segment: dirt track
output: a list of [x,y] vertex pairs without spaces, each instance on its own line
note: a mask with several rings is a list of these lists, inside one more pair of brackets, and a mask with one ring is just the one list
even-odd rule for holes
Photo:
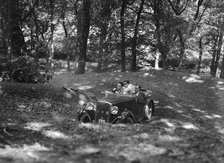
[[[78,76],[74,76],[70,74],[61,74],[57,76],[51,81],[50,85],[33,85],[9,83],[0,83],[0,119],[0,162],[91,162],[164,162],[168,163],[179,162],[224,162],[224,103],[223,99],[224,91],[224,81],[207,77],[201,77],[186,73],[181,73],[166,71],[152,71],[150,72],[126,73],[107,73],[97,74],[91,73]],[[129,125],[110,125],[80,124],[75,120],[76,110],[76,96],[69,100],[64,98],[61,86],[64,85],[82,89],[97,95],[100,99],[101,92],[106,89],[111,89],[116,82],[125,79],[130,79],[133,83],[137,83],[153,91],[153,97],[156,102],[156,114],[152,120],[143,124]]]

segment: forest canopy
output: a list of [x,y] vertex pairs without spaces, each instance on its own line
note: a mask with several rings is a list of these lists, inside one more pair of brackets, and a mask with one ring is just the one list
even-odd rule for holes
[[224,78],[223,40],[224,8],[224,2],[220,0],[162,0],[112,0],[108,1],[102,0],[0,0],[0,54],[1,64],[10,62],[14,59],[23,56],[28,56],[32,58],[35,65],[39,65],[40,59],[45,58],[47,64],[46,69],[50,69],[55,60],[61,59],[67,61],[67,67],[70,71],[70,62],[76,62],[75,73],[80,74],[85,73],[86,63],[91,62],[97,63],[97,71],[103,71],[107,70],[108,66],[114,65],[118,70],[123,71],[129,70],[136,71],[146,63],[158,67],[158,62],[163,69],[171,67],[179,69],[186,68],[195,68],[197,75],[201,72],[202,68],[208,68],[211,75],[215,77],[220,69],[221,71],[220,77]]

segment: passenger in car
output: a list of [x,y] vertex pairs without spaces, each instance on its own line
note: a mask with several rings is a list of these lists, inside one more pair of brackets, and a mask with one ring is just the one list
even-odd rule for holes
[[123,82],[119,82],[118,84],[117,82],[117,87],[112,90],[113,93],[122,94],[123,94],[123,88],[124,90],[123,86],[124,88],[124,83]]
[[124,81],[123,94],[129,94],[130,95],[135,93],[135,85],[131,84],[129,80],[126,80]]

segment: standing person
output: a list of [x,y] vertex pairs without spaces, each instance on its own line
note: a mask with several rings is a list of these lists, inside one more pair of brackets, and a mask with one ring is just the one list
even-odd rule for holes
[[122,94],[123,94],[123,89],[124,83],[123,82],[119,82],[118,84],[117,82],[117,87],[112,90],[113,93]]
[[132,84],[131,84],[129,80],[125,80],[124,83],[123,95],[124,94],[130,94],[128,95],[133,94],[135,93],[135,86]]

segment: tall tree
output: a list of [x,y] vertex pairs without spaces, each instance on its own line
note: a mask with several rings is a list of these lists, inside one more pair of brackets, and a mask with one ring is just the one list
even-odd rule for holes
[[209,14],[209,18],[207,22],[210,28],[209,35],[211,38],[211,50],[210,50],[212,57],[210,67],[210,74],[215,77],[216,75],[219,63],[219,61],[222,55],[223,38],[223,34],[224,30],[223,29],[224,21],[223,17],[224,18],[223,14],[224,12],[223,8],[224,4],[223,1],[215,0],[216,1],[212,1],[210,6],[209,7],[210,12]]
[[211,70],[210,74],[215,77],[216,75],[219,62],[220,56],[221,56],[221,52],[223,41],[223,32],[220,28],[219,31],[216,41],[214,45],[213,54],[213,56],[211,64]]
[[173,42],[173,37],[174,29],[172,22],[173,21],[171,12],[170,11],[169,6],[163,1],[157,0],[153,0],[152,7],[154,12],[153,15],[153,21],[155,25],[155,38],[157,42],[156,47],[160,53],[162,57],[163,63],[163,67],[164,69],[168,69],[167,57],[170,52],[171,46]]
[[56,3],[55,5],[55,0],[49,0],[49,7],[50,11],[49,18],[50,34],[48,42],[48,47],[49,45],[48,50],[49,48],[46,59],[47,60],[47,64],[46,73],[48,73],[50,69],[52,64],[53,64],[52,59],[53,61],[54,49],[54,35],[55,25],[56,25],[54,16],[56,12],[55,13],[55,9]]
[[181,68],[183,60],[185,56],[185,52],[187,47],[187,42],[190,37],[195,29],[196,29],[202,18],[208,6],[208,4],[206,0],[201,0],[190,2],[192,1],[187,0],[179,1],[181,0],[176,0],[170,1],[172,0],[167,0],[175,14],[176,15],[181,18],[182,16],[182,24],[180,21],[178,26],[177,31],[180,43],[179,62],[179,69]]
[[87,41],[89,33],[90,23],[90,10],[91,4],[90,0],[82,0],[79,8],[78,15],[77,33],[77,45],[76,49],[77,55],[77,59],[76,74],[81,74],[85,73],[86,56],[87,48]]
[[224,79],[224,56],[222,59],[222,63],[220,77],[222,79]]
[[126,62],[125,49],[126,51],[125,42],[125,24],[124,26],[125,20],[125,13],[127,5],[127,0],[122,0],[120,15],[120,19],[121,31],[121,42],[120,46],[121,50],[121,61],[122,71],[123,73],[126,69]]
[[131,69],[132,71],[136,71],[137,69],[137,61],[136,56],[137,58],[136,52],[137,40],[139,28],[139,24],[141,16],[142,10],[143,10],[144,0],[141,0],[140,6],[138,11],[137,12],[137,16],[135,24],[134,35],[132,39],[132,65]]
[[[213,64],[213,66],[213,72],[211,68],[211,73],[214,77],[216,74],[216,70],[218,68],[219,60],[219,59],[222,55],[221,69],[220,78],[224,79],[224,62],[223,45],[224,30],[223,25],[224,27],[224,12],[223,8],[224,6],[224,2],[222,1],[217,0],[215,4],[215,8],[216,8],[214,13],[212,14],[217,18],[215,24],[217,25],[218,29],[218,42],[216,50],[216,54],[217,62],[216,60],[214,65],[213,63],[214,61],[214,59],[213,58],[212,60],[211,67]],[[214,56],[212,57],[214,58]],[[219,16],[216,16],[217,15]]]
[[[68,30],[66,24],[66,19],[65,15],[66,17],[67,2],[65,1],[62,6],[62,8],[64,11],[64,13],[63,11],[61,15],[63,30],[64,30],[65,40],[68,41],[69,40],[68,37],[69,39]],[[66,53],[67,68],[68,71],[70,71],[70,53],[66,50],[65,54]]]
[[203,38],[202,36],[199,40],[199,59],[197,67],[197,71],[196,74],[198,75],[200,72],[201,65],[202,61],[203,51],[203,47],[202,42]]
[[13,54],[18,56],[22,55],[25,50],[26,52],[26,48],[23,34],[21,28],[21,22],[22,20],[20,12],[19,1],[17,0],[2,0],[0,3],[1,9],[0,11],[3,19],[4,21],[4,25],[6,30],[3,32],[6,32],[5,36],[5,40],[8,51],[9,58],[11,58],[12,53]]
[[98,71],[100,71],[106,68],[108,59],[108,50],[109,40],[111,33],[109,33],[109,29],[111,25],[111,15],[113,11],[117,6],[117,4],[116,0],[107,1],[101,0],[96,0],[92,2],[93,14],[93,19],[92,17],[93,25],[96,25],[99,30],[99,52],[97,57],[98,67]]
[[2,4],[1,4],[2,2],[1,0],[0,5],[0,45],[1,49],[0,52],[2,55],[3,53],[6,58],[6,55],[5,55],[7,51],[7,41],[6,37],[7,38],[6,34],[7,34],[6,30],[6,26],[5,21],[3,17],[3,9],[4,9]]

